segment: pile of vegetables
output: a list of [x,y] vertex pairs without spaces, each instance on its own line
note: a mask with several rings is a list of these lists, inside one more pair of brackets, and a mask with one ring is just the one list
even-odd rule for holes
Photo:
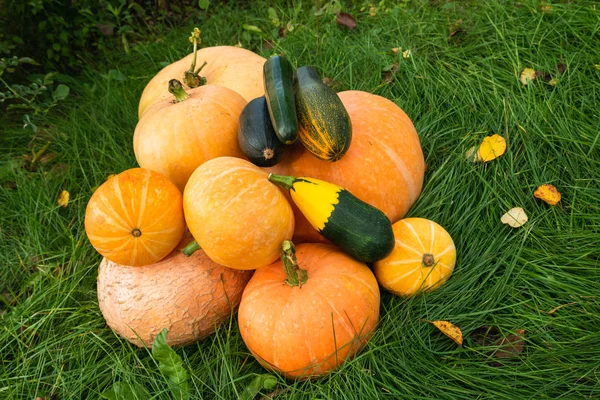
[[197,49],[199,38],[196,30],[190,39],[194,44],[194,53],[164,68],[148,83],[140,99],[138,123],[134,132],[133,149],[139,166],[108,178],[93,194],[86,209],[85,228],[91,244],[103,257],[98,274],[98,303],[109,327],[137,346],[149,346],[166,327],[169,345],[186,345],[206,337],[238,311],[239,331],[248,349],[265,368],[296,380],[326,375],[362,349],[378,326],[381,287],[399,296],[409,296],[437,289],[450,277],[457,257],[452,239],[441,226],[424,218],[403,218],[421,193],[425,167],[419,138],[409,117],[392,101],[363,91],[336,92],[324,83],[315,67],[301,66],[296,70],[285,56],[276,55],[266,59],[239,47],[220,46]]

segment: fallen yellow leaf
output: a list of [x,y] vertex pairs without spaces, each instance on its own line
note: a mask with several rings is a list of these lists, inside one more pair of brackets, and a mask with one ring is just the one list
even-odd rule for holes
[[534,196],[542,200],[548,204],[554,206],[560,201],[561,195],[559,191],[553,185],[549,184],[544,184],[535,189]]
[[506,142],[504,138],[498,134],[494,134],[485,138],[479,147],[479,157],[483,162],[487,162],[493,160],[498,157],[504,154],[506,150]]
[[394,47],[396,48],[391,48],[391,52],[395,54],[397,54],[400,49],[401,51],[401,48]]
[[553,78],[547,83],[552,86],[556,86],[556,85],[558,82],[559,81],[555,78]]
[[65,190],[62,190],[62,191],[60,194],[57,202],[60,207],[66,207],[68,206],[69,198],[69,192]]
[[450,322],[441,320],[437,320],[435,321],[428,321],[441,331],[443,333],[454,341],[457,345],[462,346],[463,341],[463,337],[462,332],[458,327]]
[[411,57],[412,53],[410,49],[404,50],[402,54],[403,58],[408,59]]
[[528,221],[528,217],[522,207],[516,207],[511,209],[507,212],[501,217],[501,221],[503,224],[507,224],[512,227],[515,228],[521,227],[523,225]]
[[521,71],[520,80],[523,85],[527,85],[536,78],[536,72],[534,69],[530,68],[525,68]]
[[600,70],[600,64],[595,64],[595,68],[598,70]]

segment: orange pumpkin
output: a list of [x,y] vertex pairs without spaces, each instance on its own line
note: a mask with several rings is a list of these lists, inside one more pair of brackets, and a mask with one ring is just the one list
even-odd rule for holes
[[137,124],[134,135],[134,151],[139,166],[154,170],[166,175],[182,192],[188,179],[195,169],[205,161],[220,156],[244,157],[237,140],[240,115],[247,102],[237,93],[224,87],[213,85],[202,86],[185,92],[178,82],[172,82],[172,89],[180,101],[174,102],[172,97],[153,105],[150,110]]
[[[142,267],[128,267],[103,259],[99,267],[97,286],[99,307],[108,325],[118,334],[137,346],[151,346],[155,338],[164,327],[168,329],[167,344],[174,346],[186,345],[202,339],[213,333],[217,327],[230,319],[232,311],[237,310],[243,290],[252,274],[250,271],[238,271],[221,266],[211,261],[203,251],[198,251],[189,257],[184,256],[177,248],[165,258],[157,263]],[[192,240],[191,235],[186,234],[178,247]]]
[[150,170],[139,168],[132,168],[110,178],[96,189],[89,201],[86,210],[84,223],[87,236],[94,248],[107,259],[120,264],[131,266],[140,266],[152,264],[162,259],[173,250],[180,240],[185,230],[185,224],[182,207],[182,195],[175,185],[162,175]]
[[[380,96],[360,91],[346,91],[338,94],[342,101],[350,117],[352,128],[352,142],[347,152],[340,160],[333,162],[319,160],[301,146],[296,146],[288,158],[268,170],[276,174],[296,176],[308,176],[336,184],[346,189],[362,200],[383,211],[392,222],[397,221],[405,215],[421,193],[425,169],[424,158],[417,133],[410,119],[395,103]],[[324,240],[300,213],[298,209],[294,207],[296,222],[295,240],[311,242]]]
[[203,163],[191,176],[185,189],[183,199],[185,219],[192,234],[200,246],[212,260],[227,267],[239,269],[255,269],[270,264],[279,257],[279,246],[283,240],[292,238],[294,228],[294,216],[290,205],[283,194],[277,186],[268,181],[268,173],[248,161],[232,157],[219,157]]
[[[204,62],[208,63],[201,70],[200,75],[206,78],[208,84],[212,84],[229,88],[242,96],[247,102],[264,94],[263,71],[264,58],[248,50],[232,46],[215,46],[201,49],[197,51],[197,64],[201,66]],[[165,67],[149,81],[142,94],[139,103],[138,114],[140,118],[153,104],[172,97],[167,90],[168,82],[172,79],[182,80],[185,71],[190,68],[194,55],[193,53]]]
[[380,294],[376,279],[367,265],[350,257],[333,245],[318,243],[298,244],[294,258],[291,242],[287,241],[282,244],[282,260],[257,270],[248,284],[243,294],[238,314],[240,333],[248,349],[265,368],[278,372],[289,378],[306,378],[323,376],[338,367],[362,348],[376,327],[379,316]]
[[409,296],[419,293],[434,290],[446,282],[452,273],[456,262],[456,250],[452,238],[445,229],[433,221],[421,218],[407,218],[396,222],[393,226],[394,235],[396,240],[395,248],[390,255],[383,259],[374,263],[374,272],[381,286],[393,293],[402,296]]

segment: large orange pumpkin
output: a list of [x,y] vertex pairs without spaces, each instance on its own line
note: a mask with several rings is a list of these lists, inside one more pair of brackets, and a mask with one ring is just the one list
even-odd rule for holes
[[85,216],[85,227],[86,233],[93,247],[106,258],[116,263],[131,266],[141,266],[156,263],[172,251],[181,239],[185,229],[185,224],[182,206],[182,194],[173,183],[159,173],[144,168],[132,168],[110,178],[94,192],[87,205]]
[[221,156],[244,157],[238,145],[237,135],[240,115],[246,104],[245,100],[231,89],[214,85],[207,85],[187,91],[187,96],[180,87],[181,101],[173,102],[174,96],[153,105],[148,113],[139,120],[134,132],[134,151],[139,166],[154,170],[166,175],[182,192],[189,177],[199,165],[210,159]]
[[[296,176],[308,176],[336,184],[346,189],[362,200],[383,211],[392,222],[397,221],[405,215],[421,193],[425,169],[424,158],[417,133],[409,117],[395,103],[380,96],[360,91],[347,91],[338,93],[350,117],[352,126],[352,142],[347,152],[340,160],[333,162],[319,160],[301,146],[296,146],[288,158],[268,170],[278,174]],[[296,224],[295,240],[311,242],[324,240],[312,227],[295,206]]]
[[238,314],[240,333],[249,350],[265,368],[279,372],[289,378],[305,378],[322,376],[332,371],[362,348],[376,327],[379,316],[380,295],[376,279],[367,265],[350,257],[333,245],[318,243],[299,244],[296,249],[297,265],[294,267],[293,246],[287,240],[282,246],[282,260],[257,270],[248,284],[243,294]]
[[397,222],[392,226],[396,243],[393,252],[383,259],[375,262],[373,268],[376,277],[381,286],[393,293],[400,296],[410,296],[420,293],[434,290],[444,284],[452,274],[456,261],[456,250],[452,239],[448,232],[441,226],[433,221],[422,218],[406,218]]
[[[151,346],[155,338],[164,327],[168,329],[167,343],[172,346],[185,345],[202,339],[213,333],[217,327],[230,319],[232,311],[236,311],[244,288],[251,276],[251,271],[242,271],[230,269],[213,263],[201,249],[187,258],[177,248],[165,258],[157,263],[142,267],[128,267],[103,259],[99,267],[97,284],[99,307],[108,325],[121,336],[139,346]],[[193,239],[188,233],[181,242],[178,248]]]
[[[264,94],[263,71],[263,66],[265,59],[249,50],[232,46],[215,46],[201,49],[197,51],[197,65],[201,66],[204,62],[208,63],[201,70],[200,75],[207,79],[207,83],[226,87],[240,94],[247,102]],[[150,106],[165,99],[172,98],[167,89],[168,82],[172,79],[182,80],[184,72],[190,68],[194,56],[193,53],[165,67],[149,81],[142,94],[139,103],[138,114],[139,118],[148,110]]]
[[255,269],[270,264],[278,258],[280,245],[283,240],[292,238],[294,230],[294,218],[292,209],[281,190],[268,180],[268,173],[246,160],[232,157],[219,157],[206,162],[196,169],[190,178],[184,192],[184,213],[189,229],[196,240],[212,260],[227,267],[239,269]]

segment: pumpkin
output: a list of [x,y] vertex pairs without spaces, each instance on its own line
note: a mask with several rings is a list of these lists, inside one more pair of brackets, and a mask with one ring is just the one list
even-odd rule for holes
[[[196,52],[197,64],[202,65],[206,62],[199,74],[206,79],[207,83],[228,88],[238,93],[248,102],[253,99],[264,95],[263,70],[264,58],[248,50],[232,46],[215,46],[201,49]],[[168,82],[172,79],[182,80],[185,72],[189,69],[195,54],[191,54],[165,67],[149,81],[142,94],[139,103],[138,114],[139,118],[154,104],[171,97],[167,89]]]
[[[155,338],[164,327],[168,329],[167,343],[172,346],[186,345],[202,339],[212,334],[219,325],[229,321],[232,311],[236,311],[244,288],[251,276],[251,272],[230,269],[212,262],[203,251],[198,251],[189,257],[184,256],[177,248],[165,258],[157,263],[142,267],[129,267],[103,259],[99,267],[97,285],[99,307],[108,325],[118,334],[137,346],[151,346]],[[178,248],[192,239],[188,232],[180,243]]]
[[387,257],[374,263],[373,267],[376,278],[382,287],[397,295],[404,296],[410,296],[423,292],[434,290],[446,282],[453,272],[456,260],[456,250],[452,238],[444,228],[433,221],[422,218],[405,218],[392,225],[396,242],[394,249]]
[[268,181],[268,173],[246,160],[232,157],[219,157],[206,162],[195,170],[187,184],[183,195],[184,215],[190,231],[200,246],[212,260],[227,267],[239,269],[255,269],[270,264],[278,258],[280,245],[283,240],[292,238],[294,230],[294,218],[292,209],[282,192],[276,185]]
[[240,115],[246,104],[245,100],[238,94],[232,90],[221,86],[211,85],[202,86],[185,92],[180,83],[174,80],[170,83],[171,89],[176,96],[176,101],[167,99],[153,105],[148,113],[139,120],[134,133],[134,152],[139,165],[165,174],[182,192],[190,176],[198,166],[209,159],[221,156],[243,157],[237,138]]
[[282,260],[257,270],[246,287],[241,300],[238,315],[240,333],[248,349],[266,369],[278,372],[289,378],[303,379],[323,376],[337,368],[354,355],[363,347],[376,327],[379,316],[380,294],[376,279],[367,265],[350,257],[332,245],[319,243],[298,244],[294,255],[292,242],[286,241],[282,245]]
[[92,245],[99,253],[112,262],[130,266],[141,266],[156,263],[170,253],[177,245],[185,231],[185,224],[182,206],[182,194],[173,183],[159,173],[144,168],[132,168],[110,178],[95,190],[87,205],[84,222],[86,234]]
[[[404,217],[421,192],[425,169],[424,158],[417,133],[410,119],[395,103],[380,96],[360,91],[346,91],[338,94],[351,119],[352,131],[352,142],[344,156],[336,162],[330,162],[318,159],[301,146],[295,146],[286,159],[267,170],[276,174],[296,176],[307,176],[335,184],[344,188],[363,201],[383,211],[392,223]],[[294,206],[296,221],[295,241],[313,242],[324,240]]]

